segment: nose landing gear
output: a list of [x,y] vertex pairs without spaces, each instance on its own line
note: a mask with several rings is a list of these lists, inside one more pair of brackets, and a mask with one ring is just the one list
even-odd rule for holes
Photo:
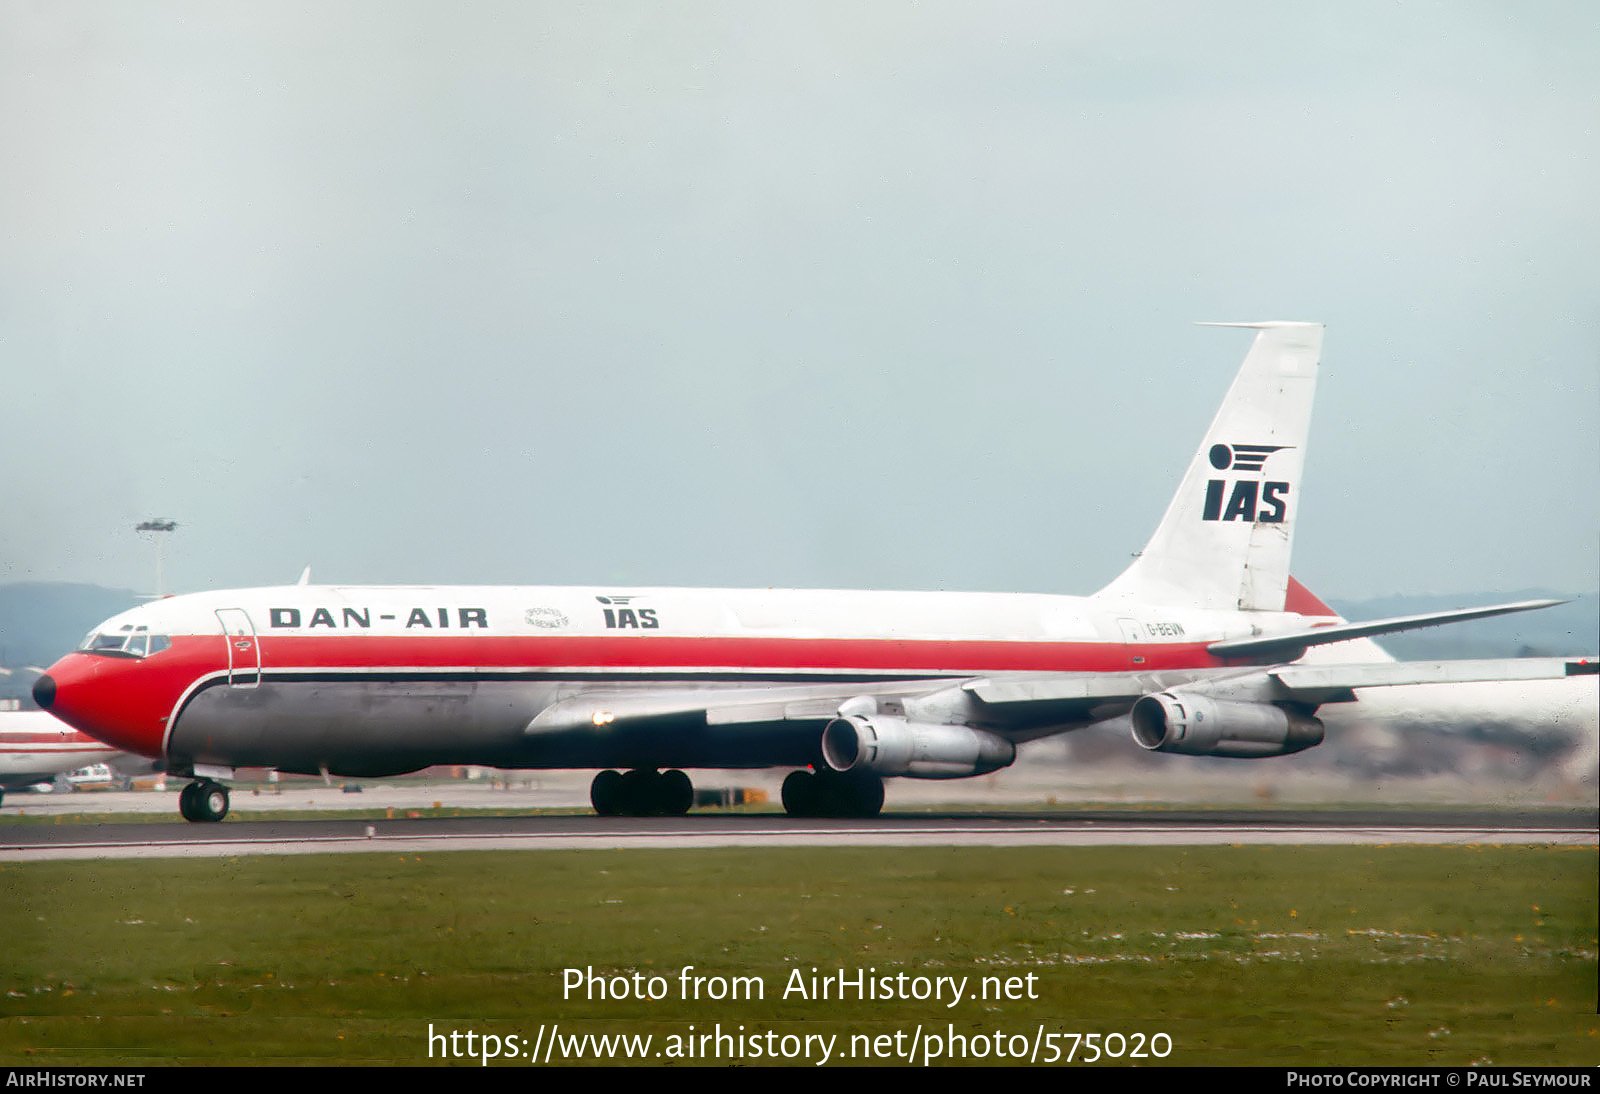
[[229,810],[229,792],[226,786],[207,779],[200,779],[185,786],[180,793],[180,813],[186,820],[199,823],[220,821],[225,818]]

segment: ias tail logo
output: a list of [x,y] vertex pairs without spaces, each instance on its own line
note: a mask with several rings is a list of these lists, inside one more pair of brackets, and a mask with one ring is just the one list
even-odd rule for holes
[[[1230,521],[1280,523],[1285,521],[1290,484],[1282,481],[1259,482],[1249,479],[1233,480],[1230,492],[1228,480],[1212,479],[1208,481],[1203,516],[1204,521]],[[1279,446],[1218,443],[1208,451],[1209,462],[1218,470],[1251,473],[1260,473],[1268,457],[1288,446]]]

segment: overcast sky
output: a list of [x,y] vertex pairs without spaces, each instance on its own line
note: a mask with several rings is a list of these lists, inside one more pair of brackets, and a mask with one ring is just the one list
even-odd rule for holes
[[1313,319],[1328,324],[1294,570],[1324,597],[1600,586],[1600,15],[1593,3],[448,3],[6,3],[0,4],[0,371],[5,399],[0,486],[0,581],[80,581],[150,590],[155,550],[132,526],[154,515],[178,520],[167,554],[168,585],[181,591],[288,582],[309,562],[318,581],[934,588],[1092,593],[1148,538],[1247,346],[1250,332],[1193,327],[1193,320]]

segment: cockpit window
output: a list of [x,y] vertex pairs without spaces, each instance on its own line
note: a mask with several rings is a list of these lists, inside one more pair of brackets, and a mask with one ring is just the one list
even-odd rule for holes
[[93,632],[86,636],[79,648],[83,652],[106,655],[139,658],[160,652],[170,647],[170,639],[163,635],[149,635],[146,627],[140,627],[136,630],[130,626],[125,625],[119,631]]

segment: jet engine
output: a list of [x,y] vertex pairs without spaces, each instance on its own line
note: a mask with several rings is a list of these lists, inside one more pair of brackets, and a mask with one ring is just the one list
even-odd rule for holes
[[988,773],[1010,765],[1017,755],[1014,743],[995,734],[965,726],[916,723],[895,715],[845,715],[827,723],[822,734],[822,754],[829,767],[838,772],[866,771],[881,775],[934,779],[966,777]]
[[1147,750],[1197,755],[1254,758],[1293,754],[1323,742],[1324,726],[1316,717],[1264,703],[1217,700],[1194,692],[1171,691],[1144,696],[1135,703],[1130,714],[1134,741]]

